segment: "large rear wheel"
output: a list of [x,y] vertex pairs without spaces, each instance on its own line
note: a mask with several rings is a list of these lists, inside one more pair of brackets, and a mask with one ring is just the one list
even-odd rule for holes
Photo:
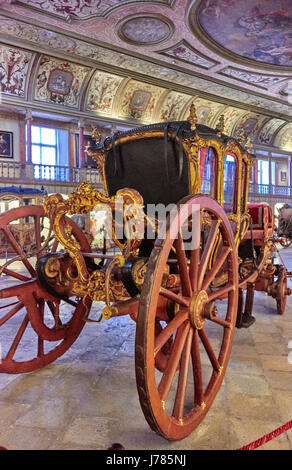
[[[152,430],[170,440],[182,439],[191,433],[206,415],[221,385],[230,355],[237,313],[238,293],[238,262],[233,233],[228,219],[222,207],[214,200],[206,196],[191,196],[182,200],[177,216],[168,218],[165,239],[157,239],[149,261],[141,296],[137,324],[135,353],[137,386],[141,407]],[[173,288],[168,287],[167,276],[169,272],[180,278],[180,287]],[[167,299],[169,305],[165,313],[161,312],[161,298]],[[185,236],[186,231],[191,232],[191,236]],[[156,361],[162,355],[163,360]]]

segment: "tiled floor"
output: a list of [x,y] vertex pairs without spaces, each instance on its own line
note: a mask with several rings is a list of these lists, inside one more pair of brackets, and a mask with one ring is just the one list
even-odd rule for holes
[[[256,293],[254,311],[256,322],[250,329],[236,330],[231,358],[222,387],[204,421],[189,437],[179,442],[169,442],[154,434],[148,426],[140,407],[136,389],[134,363],[135,324],[127,317],[96,324],[87,324],[78,339],[68,352],[54,363],[39,371],[17,376],[0,375],[0,444],[10,449],[106,449],[111,442],[121,442],[127,450],[144,449],[235,449],[271,431],[292,418],[292,365],[288,361],[288,343],[292,338],[292,298],[288,299],[285,316],[277,316],[274,300],[263,293]],[[265,445],[261,449],[292,449],[292,430]],[[289,269],[292,269],[292,249],[281,251]]]

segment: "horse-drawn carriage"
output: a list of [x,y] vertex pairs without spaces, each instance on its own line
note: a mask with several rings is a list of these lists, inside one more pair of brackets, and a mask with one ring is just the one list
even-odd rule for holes
[[[255,158],[238,141],[223,134],[222,126],[214,130],[198,124],[193,108],[188,121],[155,124],[120,133],[88,150],[97,162],[103,184],[104,194],[85,181],[66,199],[57,194],[47,198],[43,206],[29,206],[7,212],[0,217],[0,229],[7,234],[16,255],[14,262],[23,264],[23,272],[6,263],[0,269],[12,281],[1,289],[0,337],[11,335],[11,342],[3,353],[0,372],[11,373],[29,372],[46,365],[64,354],[77,338],[90,316],[90,307],[95,300],[105,302],[102,317],[108,320],[127,314],[136,322],[135,363],[137,387],[142,410],[151,429],[170,440],[180,439],[190,434],[206,415],[221,385],[229,360],[235,327],[248,327],[253,323],[252,310],[254,289],[264,291],[276,299],[278,312],[283,314],[288,293],[285,267],[272,265],[274,220],[268,204],[248,205],[249,174]],[[85,214],[93,210],[98,204],[112,216],[109,232],[120,253],[93,253],[83,231],[67,216],[76,213]],[[10,224],[17,219],[29,215],[35,219],[36,251],[30,255],[25,253],[10,232]],[[56,240],[49,252],[41,235],[41,219],[49,219]],[[34,350],[21,343],[30,328],[36,333]]]
[[278,210],[277,223],[278,221],[277,231],[277,235],[279,238],[279,242],[283,247],[284,248],[288,248],[292,243],[292,207],[288,204],[283,204],[283,206]]

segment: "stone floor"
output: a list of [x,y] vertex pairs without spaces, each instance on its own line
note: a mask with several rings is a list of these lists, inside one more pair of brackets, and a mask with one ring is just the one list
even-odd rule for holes
[[[223,384],[212,407],[201,425],[187,438],[179,442],[167,442],[150,430],[141,410],[136,390],[134,363],[135,324],[128,317],[86,325],[80,336],[67,353],[50,365],[38,371],[21,375],[0,375],[0,445],[13,449],[105,449],[113,442],[121,442],[127,450],[220,449],[235,449],[273,430],[292,418],[292,365],[288,361],[288,344],[292,337],[292,298],[288,299],[285,315],[280,317],[276,312],[274,300],[263,293],[256,293],[254,311],[256,322],[250,329],[236,330],[231,357]],[[261,449],[292,450],[292,430],[265,445]],[[289,269],[292,270],[292,248],[280,251]]]

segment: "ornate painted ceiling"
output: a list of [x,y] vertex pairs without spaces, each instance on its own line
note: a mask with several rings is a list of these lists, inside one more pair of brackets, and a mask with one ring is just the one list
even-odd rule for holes
[[292,0],[248,0],[248,9],[246,0],[0,0],[0,81],[2,105],[15,105],[42,111],[70,115],[75,119],[85,118],[108,122],[115,121],[131,126],[152,122],[183,119],[187,116],[190,103],[195,102],[199,121],[214,128],[221,114],[225,114],[226,132],[237,136],[243,128],[254,142],[264,145],[274,145],[292,151],[292,109],[291,105],[292,73]]

